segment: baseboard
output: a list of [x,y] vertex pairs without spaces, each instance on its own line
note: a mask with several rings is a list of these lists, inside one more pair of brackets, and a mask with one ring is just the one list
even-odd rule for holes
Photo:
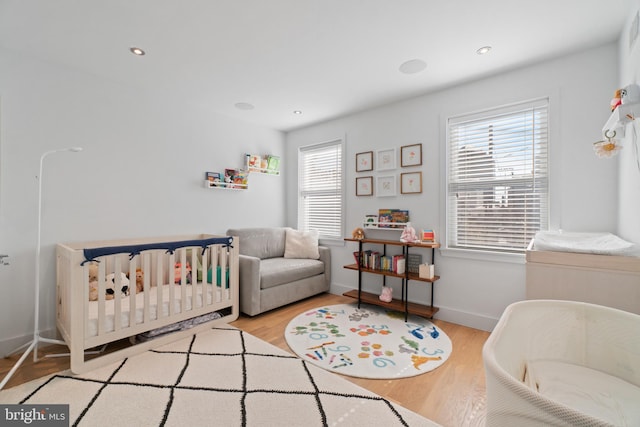
[[[475,313],[467,312],[447,307],[439,306],[439,311],[435,314],[434,318],[472,328],[491,332],[496,325],[499,319]],[[338,284],[332,283],[331,287],[329,292],[336,295],[341,295],[346,292],[352,290],[353,288]],[[421,303],[421,301],[416,301],[414,302]]]

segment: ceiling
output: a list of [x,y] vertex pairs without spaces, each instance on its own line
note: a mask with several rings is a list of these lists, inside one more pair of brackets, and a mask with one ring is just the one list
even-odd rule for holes
[[[121,84],[135,86],[145,92],[173,103],[195,103],[209,111],[285,131],[443,88],[560,55],[617,40],[634,0],[483,0],[107,0],[0,0],[0,46],[49,61],[76,68]],[[428,64],[422,72],[407,75],[398,70],[402,62],[418,58]],[[147,55],[137,57],[128,50],[135,45],[145,50]],[[493,46],[488,54],[478,55],[475,50],[486,45]],[[236,108],[237,103],[250,103],[253,109]]]

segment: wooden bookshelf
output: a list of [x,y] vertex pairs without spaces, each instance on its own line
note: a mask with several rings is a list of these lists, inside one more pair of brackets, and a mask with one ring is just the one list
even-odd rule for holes
[[[408,314],[414,314],[431,319],[440,308],[433,306],[434,296],[434,283],[441,278],[437,275],[432,278],[422,278],[417,274],[409,271],[409,266],[407,265],[404,272],[399,274],[395,272],[387,270],[366,268],[356,263],[344,265],[345,269],[356,271],[358,272],[358,289],[351,290],[343,294],[344,296],[356,299],[360,303],[362,302],[389,308],[400,311],[405,313],[405,319]],[[383,286],[386,286],[385,281],[386,277],[392,277],[402,279],[402,299],[394,299],[388,303],[380,300],[378,295],[362,291],[362,273],[369,273],[383,276]],[[439,242],[402,242],[398,240],[370,239],[362,239],[344,238],[345,241],[358,243],[358,252],[363,253],[363,244],[383,245],[384,249],[382,253],[386,253],[386,246],[398,246],[402,247],[403,254],[408,258],[409,252],[409,248],[422,248],[431,250],[431,263],[435,264],[435,249],[440,247]],[[431,305],[424,305],[411,302],[407,299],[409,283],[411,281],[416,281],[430,283],[431,289]]]

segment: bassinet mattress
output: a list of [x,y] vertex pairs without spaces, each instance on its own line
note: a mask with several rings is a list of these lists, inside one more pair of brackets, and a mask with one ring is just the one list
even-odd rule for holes
[[[179,313],[181,309],[182,286],[178,285],[162,285],[162,312],[164,317],[169,316],[169,308],[170,288],[174,287],[174,313]],[[99,301],[89,301],[87,329],[87,337],[94,337],[98,335],[98,319]],[[105,332],[110,332],[114,331],[115,307],[115,300],[105,301],[105,313],[104,324]],[[214,302],[220,302],[223,296],[222,291],[228,294],[223,297],[228,298],[229,289],[222,290],[220,287],[206,284],[206,304],[208,305]],[[158,287],[153,287],[147,292],[149,295],[149,312],[150,320],[157,320]],[[135,314],[136,324],[143,323],[144,315],[145,292],[135,294],[136,302],[136,312]],[[130,303],[130,296],[121,299],[121,328],[129,327]],[[188,285],[186,287],[186,311],[191,310],[193,301],[192,294],[194,286]],[[202,285],[195,286],[197,290],[195,309],[202,307]]]

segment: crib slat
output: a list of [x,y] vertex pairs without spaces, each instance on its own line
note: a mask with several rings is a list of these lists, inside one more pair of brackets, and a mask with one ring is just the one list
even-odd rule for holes
[[197,308],[197,303],[198,289],[200,288],[200,284],[198,280],[198,248],[193,247],[195,248],[191,248],[191,259],[192,273],[191,278],[192,288],[192,292],[191,309],[194,310]]
[[181,275],[180,282],[181,286],[180,291],[180,313],[184,313],[186,309],[186,301],[187,297],[186,293],[187,289],[187,270],[186,266],[187,258],[187,250],[185,249],[180,250],[181,270]]
[[[174,309],[175,295],[174,277],[170,273],[170,277],[169,284],[170,282],[169,291],[169,316],[173,316],[175,311]],[[171,253],[169,257],[169,266],[171,272],[171,267],[175,267],[175,253]]]
[[159,251],[156,252],[157,256],[157,282],[156,319],[161,319],[164,315],[163,305],[165,277],[163,271],[163,255]]
[[105,308],[106,300],[105,296],[106,292],[105,280],[106,274],[106,261],[102,260],[104,261],[98,264],[98,317],[98,335],[103,335],[105,332]]
[[121,281],[121,261],[120,257],[116,256],[115,258],[114,267],[113,274],[114,272],[114,296],[114,332],[119,331],[122,325],[121,317],[122,307],[122,299],[121,290],[122,286]]
[[150,303],[150,281],[151,279],[150,254],[143,254],[143,260],[142,258],[143,268],[143,279],[144,293],[143,297],[144,299],[143,318],[143,322],[145,323],[150,321],[149,307]]
[[129,267],[129,289],[130,293],[129,298],[129,327],[132,327],[136,325],[136,306],[137,298],[136,300],[137,288],[136,284],[137,280],[137,260],[140,256],[136,256],[130,260]]
[[[88,263],[83,266],[83,282],[82,280],[84,290],[83,292],[84,296],[83,301],[85,302],[83,305],[83,318],[84,325],[89,325],[89,311],[90,299],[89,292],[90,294],[89,285],[89,267],[90,263]],[[84,331],[85,338],[89,336],[89,328],[85,326]],[[70,283],[69,279],[62,283]]]
[[204,307],[208,305],[208,288],[209,290],[208,281],[208,258],[211,251],[211,247],[207,247],[205,251],[202,256],[202,262],[201,260],[202,266],[202,306]]
[[221,255],[220,259],[221,271],[221,300],[228,300],[228,284],[226,271],[227,269],[227,254],[228,248],[221,248]]
[[212,277],[212,293],[211,300],[212,304],[216,302],[218,298],[217,297],[219,291],[219,287],[217,271],[219,256],[218,251],[219,253],[219,246],[216,245],[211,247],[210,255],[211,259]]

